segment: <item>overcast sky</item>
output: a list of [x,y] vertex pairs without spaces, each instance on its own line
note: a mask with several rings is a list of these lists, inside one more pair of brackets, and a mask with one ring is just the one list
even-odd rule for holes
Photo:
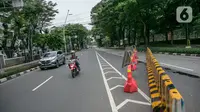
[[[59,26],[63,24],[65,20],[67,14],[67,10],[70,10],[70,14],[73,14],[68,17],[67,23],[78,23],[82,24],[88,28],[89,29],[91,29],[91,26],[87,24],[91,22],[90,17],[90,12],[93,7],[99,2],[102,0],[51,0],[52,1],[57,3],[56,10],[57,8],[59,12],[56,16],[54,21],[53,19],[53,26]],[[47,0],[49,1],[51,1],[49,0]]]

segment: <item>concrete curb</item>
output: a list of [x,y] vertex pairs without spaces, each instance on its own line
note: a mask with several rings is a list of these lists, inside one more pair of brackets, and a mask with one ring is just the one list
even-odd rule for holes
[[[179,53],[175,53],[161,52],[153,52],[151,53],[160,54],[172,55],[177,56],[187,56],[200,57],[200,54],[189,54]],[[142,50],[142,52],[143,52],[143,51]]]
[[17,77],[22,76],[25,74],[38,69],[38,67],[34,67],[36,68],[32,68],[28,70],[15,74],[4,78],[0,79],[0,84],[1,84],[9,80],[13,79]]

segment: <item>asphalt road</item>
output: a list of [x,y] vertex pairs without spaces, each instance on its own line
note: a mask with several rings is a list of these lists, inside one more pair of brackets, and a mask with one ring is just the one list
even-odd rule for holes
[[[175,86],[181,94],[184,99],[185,103],[186,112],[197,112],[199,111],[200,99],[199,95],[200,91],[199,86],[200,88],[200,78],[196,78],[185,75],[177,72],[173,70],[167,69],[164,68],[167,73],[170,77]],[[122,60],[123,53],[119,50],[115,50],[97,49],[99,50],[103,53],[109,55],[114,55],[119,58],[117,60],[113,60],[114,58],[112,57],[113,62],[112,60],[113,65],[117,66],[117,64],[114,64],[115,62],[120,63],[119,59],[120,60]],[[143,72],[145,68],[144,64],[140,64],[140,67],[142,67],[137,69],[139,70],[135,71],[139,73],[137,74],[136,75],[137,77],[135,78],[140,78],[145,79],[146,76],[142,77],[141,76],[137,76],[140,73],[143,73],[141,72],[143,69]],[[140,60],[141,58],[144,59],[143,55],[140,54],[139,56]],[[117,68],[120,70],[124,73],[124,70],[119,67]],[[190,57],[184,57],[181,59],[186,59]],[[148,88],[143,88],[143,90],[146,90]],[[198,60],[195,62],[197,63],[200,61]],[[138,80],[138,82],[139,84],[141,80]],[[111,57],[112,56],[107,56],[107,58]],[[175,56],[169,56],[171,58]],[[192,60],[197,58],[192,58],[194,59],[189,59]],[[167,55],[166,58],[165,60],[167,60]],[[162,61],[160,58],[159,61]],[[185,62],[181,62],[179,63],[183,63]],[[165,62],[168,63],[169,61]],[[200,65],[199,63],[198,68]],[[178,60],[179,59],[175,60],[178,61]],[[193,66],[195,65],[190,65]],[[189,61],[188,59],[187,61]]]
[[[200,57],[186,56],[176,56],[164,54],[154,54],[154,55],[159,62],[163,67],[166,67],[174,70],[177,71],[184,73],[188,73],[187,74],[200,77],[200,68],[199,70],[200,62]],[[112,49],[104,49],[103,48],[99,49],[99,50],[112,53],[118,55],[123,56],[124,54],[124,50]],[[146,61],[146,56],[144,52],[139,52],[138,54],[140,62],[141,61],[147,62]]]
[[151,112],[151,106],[150,106],[146,81],[145,72],[142,68],[143,65],[139,65],[141,69],[137,69],[142,71],[138,74],[136,72],[139,81],[138,84],[141,90],[141,91],[133,94],[123,93],[123,85],[126,77],[121,76],[126,72],[120,69],[121,61],[119,57],[112,55],[99,52],[99,55],[94,49],[84,50],[78,53],[81,69],[80,75],[73,79],[71,76],[70,70],[65,65],[58,68],[45,70],[44,71],[38,70],[17,78],[4,83],[0,85],[0,112],[135,112],[141,111],[144,112]]
[[[80,75],[73,79],[72,78],[69,70],[66,66],[62,66],[56,69],[50,69],[42,71],[38,70],[27,74],[23,76],[9,81],[0,85],[0,112],[152,112],[149,99],[149,89],[147,85],[147,76],[145,66],[142,62],[138,64],[138,68],[133,74],[133,76],[136,80],[139,88],[138,92],[132,94],[123,92],[123,87],[126,77],[126,68],[121,68],[122,61],[122,57],[101,51],[97,51],[97,53],[95,49],[88,49],[77,53],[80,59],[81,69]],[[200,92],[200,83],[199,79],[186,76],[180,75],[169,70],[166,70],[170,76],[178,90],[179,90],[185,100],[186,110],[192,112],[197,112],[200,104],[200,97],[198,97]]]

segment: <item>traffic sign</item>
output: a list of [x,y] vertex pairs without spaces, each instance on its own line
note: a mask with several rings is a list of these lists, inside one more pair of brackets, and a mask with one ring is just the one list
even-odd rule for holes
[[192,12],[192,8],[189,6],[181,6],[177,8],[176,11],[176,18],[177,22],[182,23],[188,23],[192,22],[193,17]]

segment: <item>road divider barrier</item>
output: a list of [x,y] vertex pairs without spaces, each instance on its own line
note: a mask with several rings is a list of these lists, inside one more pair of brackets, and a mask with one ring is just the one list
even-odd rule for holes
[[147,48],[146,55],[146,65],[148,76],[148,81],[150,93],[151,99],[152,104],[153,112],[185,112],[185,109],[184,100],[179,92],[175,87],[170,78],[163,69],[158,62],[154,56],[149,48]]

